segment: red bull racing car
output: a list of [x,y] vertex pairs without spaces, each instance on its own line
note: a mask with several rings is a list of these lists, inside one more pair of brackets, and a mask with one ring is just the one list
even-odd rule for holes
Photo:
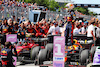
[[95,47],[93,39],[89,38],[85,35],[76,35],[78,36],[73,36],[73,40],[74,42],[72,46],[68,46],[65,50],[65,64],[78,65],[86,65],[91,62],[93,62],[93,57],[95,52],[96,46]]

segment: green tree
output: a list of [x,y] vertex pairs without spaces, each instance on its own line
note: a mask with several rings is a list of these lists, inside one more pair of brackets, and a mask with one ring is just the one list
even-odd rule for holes
[[36,3],[41,6],[45,6],[45,7],[49,6],[49,0],[35,0]]
[[40,6],[44,6],[48,8],[48,9],[51,8],[49,9],[55,11],[57,10],[55,9],[60,7],[58,3],[56,2],[54,1],[56,0],[25,0],[25,2],[32,3],[36,3]]
[[93,16],[97,15],[97,14],[93,12],[88,10],[88,8],[78,7],[74,8],[74,10],[76,10],[84,14],[89,15],[95,15]]
[[33,0],[24,0],[25,2],[30,3],[35,3],[35,1]]
[[51,11],[52,9],[54,11],[60,7],[58,3],[56,2],[54,1],[56,0],[51,0],[49,3],[48,9],[49,7]]
[[89,15],[94,15],[94,16],[98,15],[98,14],[91,11],[89,11]]
[[88,8],[78,7],[74,8],[74,10],[76,10],[84,14],[88,15],[89,14],[88,11],[89,11]]

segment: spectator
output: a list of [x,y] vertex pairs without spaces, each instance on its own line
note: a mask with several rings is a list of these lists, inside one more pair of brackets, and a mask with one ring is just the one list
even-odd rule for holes
[[73,35],[81,34],[81,32],[80,25],[77,25],[75,29],[73,31]]
[[13,31],[13,23],[11,19],[9,21],[8,19],[8,24],[9,26],[8,31],[10,35]]
[[21,22],[21,26],[18,30],[18,34],[20,37],[20,39],[21,37],[23,41],[24,40],[26,31],[26,29],[23,22],[22,24]]
[[89,24],[87,31],[87,37],[93,38],[94,42],[96,40],[95,35],[95,29],[94,24],[95,22],[94,21],[90,21]]
[[96,25],[95,28],[96,32],[96,36],[97,40],[96,38],[96,44],[100,44],[100,30],[99,25],[100,25],[97,21],[95,24]]
[[50,27],[54,25],[54,23],[52,22],[50,22]]
[[99,24],[97,21],[95,24],[96,36],[97,38],[100,36],[99,31],[100,33]]
[[25,22],[25,18],[22,16],[19,22],[20,25],[24,20]]
[[35,26],[36,33],[36,37],[41,37],[44,32],[42,29],[42,27],[41,29],[37,23]]
[[48,33],[49,27],[50,26],[47,22],[42,28],[44,32],[43,35],[45,38],[47,33]]
[[30,24],[27,29],[27,31],[26,35],[30,36],[35,37],[36,33],[36,31],[33,27],[32,29],[32,25]]
[[87,30],[87,23],[84,23],[83,27],[81,29],[81,34],[85,35]]
[[17,34],[18,32],[19,26],[18,28],[18,23],[15,23],[13,30],[13,34]]
[[50,27],[50,28],[47,34],[48,36],[48,34],[57,35],[61,34],[60,27],[59,27],[57,22],[55,23],[54,24],[54,25]]
[[66,28],[66,24],[62,25],[62,27],[60,28],[61,32],[61,36],[64,36],[66,34],[64,33]]
[[8,29],[9,27],[7,23],[7,22],[6,18],[2,23],[1,28],[1,33],[4,34],[8,34]]

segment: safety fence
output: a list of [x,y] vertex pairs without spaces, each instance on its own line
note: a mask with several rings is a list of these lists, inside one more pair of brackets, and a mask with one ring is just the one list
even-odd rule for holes
[[[12,18],[12,16],[15,16],[16,22],[17,20],[17,19],[21,17],[22,16],[23,16],[27,19],[29,19],[29,11],[34,10],[38,9],[36,10],[46,11],[46,17],[45,17],[47,20],[51,18],[51,20],[56,19],[56,16],[59,15],[59,16],[58,20],[62,20],[62,18],[68,16],[69,14],[70,13],[63,11],[65,12],[61,11],[63,12],[57,12],[46,10],[46,8],[42,6],[30,6],[22,7],[14,6],[10,6],[0,5],[0,19],[1,21],[2,17],[5,18],[9,19],[7,18]],[[80,15],[76,14],[75,19],[77,17],[81,17],[90,18],[91,16],[84,15]]]
[[[0,6],[0,17],[1,15],[0,19],[2,19],[2,15],[3,17],[9,19],[7,18],[12,18],[13,15],[15,15],[16,20],[22,16],[26,17],[28,20],[29,16],[29,11],[33,10],[37,10],[34,8],[32,7],[34,6],[29,7],[31,6],[23,7],[17,7],[19,6],[12,7],[1,5]],[[46,13],[46,19],[52,18],[50,19],[56,19],[56,16],[59,15],[59,18],[57,19],[62,19],[64,17],[62,16],[67,16],[68,14],[64,12],[55,12],[47,10]],[[45,7],[44,10],[43,7],[42,7],[41,6],[39,10],[43,11],[45,11]],[[42,8],[43,10],[42,10],[41,9]]]
[[9,19],[7,18],[12,18],[12,16],[15,16],[16,21],[19,17],[24,16],[27,18],[28,18],[28,15],[29,11],[28,13],[29,8],[27,7],[19,7],[15,6],[17,7],[12,7],[8,6],[0,5],[1,9],[0,10],[0,17],[1,15],[0,19],[2,19],[2,17],[6,18]]

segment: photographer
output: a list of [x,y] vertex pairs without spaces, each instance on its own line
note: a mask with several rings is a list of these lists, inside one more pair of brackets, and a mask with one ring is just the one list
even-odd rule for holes
[[[14,61],[12,57],[13,55],[17,55],[17,53],[15,47],[13,46],[12,45],[10,42],[5,42],[5,49],[4,47],[1,51],[1,57],[2,67],[16,67],[13,65],[13,61]],[[12,50],[14,47],[14,52],[12,54]]]

